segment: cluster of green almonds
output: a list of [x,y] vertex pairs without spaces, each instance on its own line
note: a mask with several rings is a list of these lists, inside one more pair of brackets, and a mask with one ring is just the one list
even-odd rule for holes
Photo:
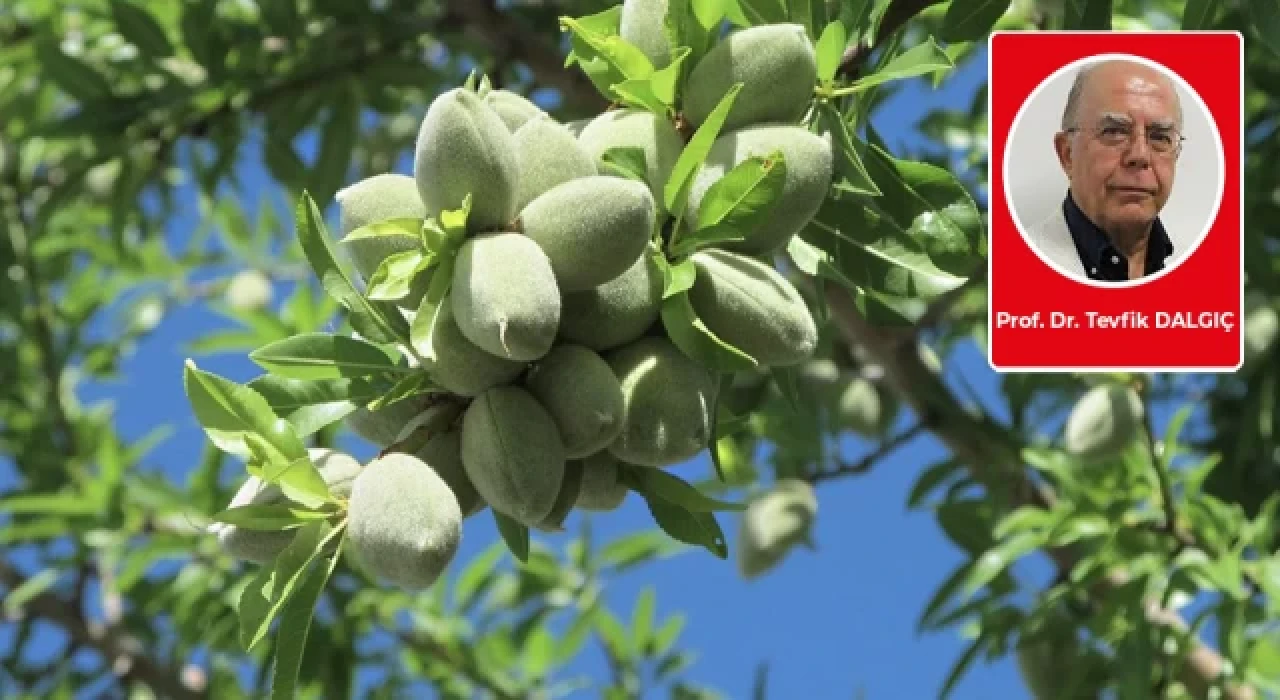
[[[708,330],[754,357],[762,368],[798,365],[814,355],[818,328],[802,296],[769,262],[813,217],[829,189],[833,164],[831,140],[800,126],[816,85],[815,49],[799,25],[769,25],[735,31],[719,42],[692,70],[686,82],[681,114],[668,117],[633,108],[612,109],[592,119],[562,125],[521,95],[501,89],[463,87],[442,93],[429,106],[417,137],[413,176],[380,173],[339,191],[341,249],[366,283],[390,255],[420,249],[417,235],[347,236],[354,231],[382,221],[435,218],[469,204],[465,236],[456,252],[450,285],[433,323],[423,369],[460,409],[458,417],[425,441],[413,439],[416,421],[440,401],[439,394],[413,396],[376,410],[360,409],[346,419],[351,429],[384,451],[352,481],[344,468],[332,483],[335,493],[349,498],[349,539],[353,552],[372,574],[408,587],[430,585],[453,554],[463,519],[487,507],[531,528],[556,531],[573,508],[602,511],[619,508],[627,493],[619,465],[660,468],[692,459],[709,445],[719,382],[715,371],[688,356],[667,336],[660,318],[665,286],[661,261],[675,217],[664,209],[662,193],[689,135],[736,82],[744,87],[692,187],[685,219],[692,222],[707,190],[739,162],[780,150],[785,155],[786,181],[770,216],[741,240],[692,253],[697,275],[687,297]],[[665,2],[624,4],[622,32],[660,67],[670,60],[661,25]],[[288,536],[242,544],[239,539],[260,535],[227,528],[220,535],[230,551],[250,560],[268,558]],[[646,170],[643,180],[616,175],[605,163],[605,152],[618,147],[643,150]],[[413,322],[434,269],[419,274],[398,307]],[[281,497],[249,483],[237,498]]]

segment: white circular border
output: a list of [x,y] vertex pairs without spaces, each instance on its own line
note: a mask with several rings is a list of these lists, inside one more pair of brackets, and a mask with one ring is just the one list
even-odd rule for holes
[[[1178,73],[1148,58],[1122,53],[1105,53],[1078,59],[1061,67],[1040,82],[1022,103],[1012,122],[1004,146],[1002,169],[1004,196],[1010,217],[1024,242],[1042,262],[1065,278],[1089,286],[1102,289],[1120,289],[1136,287],[1158,280],[1179,267],[1195,253],[1207,236],[1217,219],[1225,187],[1225,155],[1221,135],[1214,115],[1197,91]],[[1207,115],[1217,158],[1217,189],[1207,222],[1188,251],[1172,264],[1154,274],[1139,279],[1120,282],[1101,282],[1074,275],[1047,258],[1037,246],[1033,244],[1022,224],[1013,203],[1009,177],[1011,156],[1010,142],[1029,106],[1046,86],[1070,70],[1106,60],[1126,60],[1145,65],[1177,81],[1194,99],[1202,114]]]

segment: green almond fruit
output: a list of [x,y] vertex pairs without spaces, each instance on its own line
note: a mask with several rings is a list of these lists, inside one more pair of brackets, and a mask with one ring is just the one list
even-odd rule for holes
[[740,531],[737,561],[740,573],[746,579],[753,579],[776,567],[795,546],[809,541],[818,506],[816,495],[810,483],[796,479],[782,479],[767,491],[750,500],[740,519]]
[[624,273],[609,281],[590,290],[564,293],[559,330],[560,338],[600,352],[626,344],[642,336],[659,318],[663,299],[664,281],[662,271],[646,250]]
[[816,52],[803,26],[796,24],[769,24],[737,30],[721,40],[700,60],[689,74],[683,96],[683,115],[695,126],[703,123],[735,83],[744,83],[722,127],[723,132],[766,122],[797,123],[811,104],[817,84]]
[[798,364],[810,358],[817,347],[818,334],[816,324],[803,298],[791,284],[770,265],[755,259],[724,250],[705,249],[695,253],[692,258],[697,269],[696,281],[688,293],[691,304],[708,329],[723,341],[738,348],[764,366],[788,366]]
[[1092,388],[1085,392],[1073,407],[1068,417],[1065,429],[1065,445],[1068,452],[1087,461],[1100,460],[1118,455],[1145,430],[1144,410],[1141,398],[1131,387],[1115,384],[1103,384]]
[[535,199],[521,211],[520,220],[524,234],[540,246],[550,261],[559,288],[563,293],[588,290],[615,279],[632,266],[645,250],[654,226],[655,202],[645,185],[633,180],[606,176],[593,175],[560,184]]
[[522,210],[534,199],[561,184],[596,174],[596,165],[569,130],[548,117],[543,116],[529,120],[513,134],[519,168],[519,194],[517,200],[517,210]]
[[428,109],[419,132],[415,150],[414,177],[428,215],[437,218],[442,211],[460,209],[466,196],[471,195],[471,207],[466,228],[472,232],[502,230],[513,221],[518,210],[519,170],[512,134],[497,113],[471,91],[457,87],[438,96]]
[[405,427],[431,404],[426,396],[414,396],[395,402],[376,410],[361,407],[349,414],[344,421],[346,426],[362,438],[381,448],[386,448],[396,443]]
[[630,464],[653,467],[672,465],[692,458],[708,445],[711,433],[711,415],[718,385],[711,372],[683,353],[665,337],[647,336],[609,352],[605,358],[618,378],[624,396],[625,418],[623,429],[608,449],[613,456]]
[[457,428],[433,436],[421,447],[412,453],[439,475],[454,495],[464,518],[481,511],[485,504],[466,474],[461,457],[461,431]]
[[[224,523],[214,523],[209,529],[218,539],[220,545],[225,552],[236,559],[262,564],[270,562],[292,542],[297,530],[277,531],[252,530]],[[310,448],[307,453],[332,494],[343,499],[350,495],[353,482],[362,469],[360,463],[349,455],[325,448]],[[268,505],[285,501],[286,497],[278,485],[265,483],[255,476],[249,476],[228,505],[228,509],[248,505]]]
[[530,120],[547,116],[545,112],[531,101],[523,96],[505,89],[490,90],[482,99],[499,117],[513,134]]
[[552,417],[558,427],[567,459],[577,459],[600,451],[617,437],[623,427],[624,409],[622,390],[610,366],[593,350],[577,345],[558,345],[533,367],[525,380],[526,387]]
[[628,487],[620,481],[620,465],[617,459],[605,450],[577,461],[582,465],[582,474],[576,506],[584,510],[602,512],[615,510],[620,507],[629,491]]
[[400,219],[423,219],[427,216],[415,178],[397,174],[378,174],[357,182],[337,192],[334,199],[339,205],[341,235],[345,238],[339,244],[365,283],[369,281],[384,259],[394,254],[419,249],[422,243],[416,235],[391,234],[345,240],[346,236],[357,229],[371,224]]
[[548,516],[535,526],[538,530],[546,532],[564,532],[563,524],[577,502],[580,492],[583,473],[583,466],[581,462],[576,460],[568,460],[565,466],[565,473],[556,502]]
[[511,382],[525,370],[525,363],[507,359],[486,352],[467,339],[459,328],[454,315],[451,297],[447,295],[442,302],[432,330],[431,341],[432,360],[429,372],[436,383],[448,391],[461,396],[473,397],[492,387]]
[[897,416],[897,402],[893,395],[883,389],[870,380],[854,375],[843,377],[837,401],[835,413],[838,425],[866,437],[880,437],[887,433]]
[[781,191],[762,219],[741,241],[727,242],[718,247],[754,255],[774,252],[783,247],[813,219],[828,194],[833,172],[833,152],[829,137],[816,135],[803,128],[785,125],[762,125],[742,129],[721,135],[713,144],[703,165],[690,188],[689,219],[696,220],[707,191],[735,166],[751,157],[766,157],[775,151],[781,151],[786,171]]
[[1280,315],[1264,293],[1250,292],[1245,298],[1243,322],[1241,326],[1244,347],[1242,369],[1246,374],[1267,359],[1268,354],[1275,346],[1276,339],[1280,334]]
[[462,515],[457,499],[444,480],[424,462],[409,454],[389,453],[371,462],[355,480],[349,500],[347,534],[351,549],[365,569],[375,576],[408,590],[422,590],[435,582],[456,554],[461,538]]
[[537,242],[519,233],[499,233],[475,236],[463,243],[456,258],[451,293],[451,301],[454,318],[463,335],[482,350],[499,357],[520,362],[533,361],[545,355],[551,348],[559,328],[561,299],[552,264]]
[[586,125],[578,136],[579,143],[595,162],[601,174],[605,174],[602,157],[612,148],[637,148],[643,150],[646,166],[646,180],[656,204],[660,219],[667,215],[663,201],[664,188],[685,145],[684,140],[670,120],[645,110],[626,108],[604,112]]
[[555,421],[545,408],[525,389],[513,386],[492,388],[475,399],[463,415],[461,438],[461,455],[466,473],[483,500],[493,509],[527,525],[536,527],[550,514],[556,502],[565,473],[565,451]]
[[662,69],[671,62],[671,46],[666,34],[665,21],[667,13],[667,0],[624,0],[620,16],[619,34],[624,40],[640,49],[645,54],[656,69]]

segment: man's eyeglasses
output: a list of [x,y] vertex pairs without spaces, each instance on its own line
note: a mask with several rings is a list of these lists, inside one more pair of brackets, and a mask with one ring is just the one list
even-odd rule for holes
[[[1126,151],[1134,142],[1134,126],[1109,122],[1087,129],[1100,143],[1109,148]],[[1147,128],[1145,135],[1148,146],[1153,152],[1162,156],[1174,156],[1178,154],[1186,138],[1180,135],[1177,129],[1166,127]],[[1087,130],[1079,127],[1072,127],[1064,130],[1068,133]]]

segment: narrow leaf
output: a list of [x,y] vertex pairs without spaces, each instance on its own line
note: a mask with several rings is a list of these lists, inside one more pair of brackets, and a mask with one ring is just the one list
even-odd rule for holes
[[830,84],[833,80],[843,58],[848,39],[847,32],[844,26],[840,21],[836,20],[827,25],[817,43],[816,50],[817,74],[819,81],[823,84]]
[[665,186],[663,196],[667,210],[676,215],[682,215],[696,173],[703,164],[723,125],[743,84],[735,83],[727,92],[696,132],[682,151]]
[[254,433],[264,438],[286,458],[295,459],[306,457],[305,447],[288,422],[278,418],[262,396],[250,389],[213,374],[198,369],[189,359],[184,367],[184,387],[196,417],[214,444],[225,451],[242,456],[248,456],[248,449],[244,442],[245,433]]
[[305,333],[268,344],[250,353],[249,358],[263,368],[280,376],[296,379],[315,380],[363,377],[385,372],[402,371],[391,356],[376,345],[353,337],[323,333]]
[[698,316],[689,299],[686,291],[664,300],[661,311],[662,324],[673,343],[688,356],[709,368],[722,372],[736,372],[754,369],[758,363],[743,351],[719,339]]
[[157,58],[171,56],[174,51],[173,47],[163,29],[153,16],[142,6],[123,0],[112,0],[111,10],[116,27],[122,36],[137,47],[141,53],[149,57]]
[[528,527],[510,517],[495,510],[491,509],[500,534],[508,548],[516,559],[523,563],[528,562],[530,545],[530,533]]
[[279,628],[276,639],[275,662],[271,684],[271,700],[291,700],[295,697],[297,682],[316,605],[336,567],[341,555],[340,549],[330,556],[328,561],[313,568],[295,595],[291,597],[281,611]]
[[672,503],[692,512],[741,511],[745,509],[745,504],[722,501],[705,495],[692,485],[664,470],[641,467],[621,466],[619,474],[620,480],[633,490],[648,498],[655,497]]

